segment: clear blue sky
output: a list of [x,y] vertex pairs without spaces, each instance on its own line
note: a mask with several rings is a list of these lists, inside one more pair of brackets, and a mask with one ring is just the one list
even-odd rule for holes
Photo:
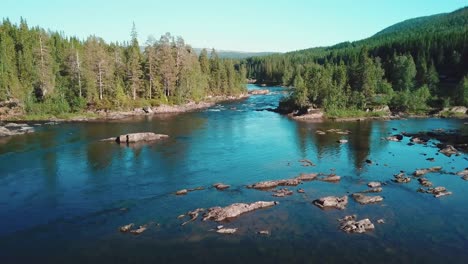
[[149,35],[159,36],[166,32],[181,36],[194,47],[203,47],[227,50],[252,51],[287,51],[335,44],[340,42],[357,40],[368,37],[388,26],[406,19],[451,11],[468,5],[468,0],[322,0],[236,0],[232,1],[216,0],[167,0],[163,1],[157,0],[73,0],[1,0],[0,9],[0,17],[8,18],[13,22],[19,22],[20,17],[24,17],[31,26],[39,26],[84,38],[93,34],[101,37],[108,41],[123,41],[129,39],[132,22],[135,22],[139,36],[140,43],[144,43]]

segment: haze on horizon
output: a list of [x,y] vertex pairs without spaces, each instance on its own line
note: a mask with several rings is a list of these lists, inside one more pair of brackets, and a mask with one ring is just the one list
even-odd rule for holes
[[451,12],[466,5],[466,0],[424,0],[406,1],[402,0],[384,1],[363,0],[358,2],[349,0],[331,0],[327,1],[305,0],[277,0],[273,2],[265,0],[252,1],[242,0],[228,2],[212,0],[186,1],[103,1],[83,0],[79,2],[65,1],[3,0],[0,17],[9,19],[14,23],[19,23],[21,16],[27,21],[29,26],[38,26],[63,33],[68,36],[76,36],[83,39],[92,34],[101,37],[108,42],[120,42],[129,40],[132,23],[136,25],[140,44],[144,44],[150,34],[157,38],[166,32],[182,36],[186,42],[197,48],[214,48],[222,50],[253,52],[284,52],[320,46],[327,46],[346,41],[352,41],[366,38],[391,25],[407,19],[441,13]]

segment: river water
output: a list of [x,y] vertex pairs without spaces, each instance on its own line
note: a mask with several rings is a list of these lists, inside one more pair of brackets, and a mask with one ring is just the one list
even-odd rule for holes
[[[37,133],[0,139],[0,257],[3,263],[131,263],[135,262],[172,263],[254,262],[259,263],[427,263],[466,263],[468,259],[468,182],[450,173],[468,168],[468,155],[445,157],[433,144],[408,146],[408,137],[401,142],[390,142],[381,139],[391,133],[426,131],[442,128],[468,130],[461,119],[419,119],[384,121],[304,123],[264,110],[275,107],[286,91],[279,87],[266,87],[272,92],[268,95],[252,96],[246,100],[219,104],[203,111],[176,115],[163,115],[105,122],[70,123],[37,126]],[[281,202],[278,206],[249,213],[221,225],[239,229],[234,235],[222,235],[212,231],[219,223],[198,220],[183,226],[177,216],[194,209],[228,205],[237,202],[252,202],[261,200]],[[341,183],[307,182],[291,190],[302,188],[306,191],[283,198],[272,197],[271,192],[246,189],[245,185],[265,180],[284,179],[311,172],[334,173],[342,176]],[[346,210],[322,210],[310,203],[316,198],[331,195],[346,195],[367,189],[368,181],[384,181],[382,204],[360,205],[351,199]],[[454,194],[437,199],[431,195],[415,192],[420,186],[414,178],[409,184],[392,183],[393,176],[402,170],[410,174],[416,169],[442,165],[443,172],[426,175],[437,186],[444,186]],[[124,146],[98,140],[124,133],[150,131],[171,135],[169,139],[152,144]],[[356,213],[359,219],[370,218],[376,225],[375,230],[364,234],[347,234],[340,230],[337,218]],[[140,236],[119,232],[118,227],[130,223],[141,225],[150,223],[149,229]],[[333,128],[351,130],[349,135],[328,134],[319,136],[315,131]],[[201,186],[207,189],[191,192],[184,196],[176,196],[174,191]],[[218,181],[231,185],[230,189],[221,192],[210,186]],[[310,159],[316,166],[303,167],[300,159]],[[270,230],[270,236],[257,235],[258,230]],[[336,143],[341,138],[349,140],[347,144]],[[386,224],[377,224],[377,219],[384,219]],[[431,163],[427,158],[436,158]]]

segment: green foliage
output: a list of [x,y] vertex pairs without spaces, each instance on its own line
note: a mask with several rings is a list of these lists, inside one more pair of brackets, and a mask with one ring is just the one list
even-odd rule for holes
[[463,79],[460,82],[457,87],[457,98],[456,103],[459,105],[468,106],[468,75],[465,75]]
[[0,101],[15,98],[25,103],[25,107],[29,115],[43,116],[82,111],[88,106],[98,109],[131,109],[137,107],[167,103],[181,104],[191,100],[200,101],[210,95],[235,95],[245,92],[246,67],[238,61],[219,58],[213,49],[210,60],[205,50],[199,58],[191,47],[180,37],[175,38],[167,32],[157,41],[150,37],[142,53],[137,38],[137,32],[134,24],[131,33],[130,43],[119,44],[113,43],[109,44],[99,37],[91,36],[84,41],[67,37],[55,32],[48,32],[39,28],[29,28],[23,19],[18,27],[5,20],[0,25]]

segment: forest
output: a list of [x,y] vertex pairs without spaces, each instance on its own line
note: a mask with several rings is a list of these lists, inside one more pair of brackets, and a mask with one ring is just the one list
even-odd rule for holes
[[245,60],[249,78],[256,80],[258,84],[281,85],[295,87],[290,95],[280,103],[280,110],[286,112],[297,111],[302,112],[311,107],[322,108],[332,115],[342,112],[362,111],[389,106],[392,111],[415,113],[426,113],[434,109],[457,105],[468,106],[468,8],[466,7],[451,13],[413,19],[401,22],[381,31],[370,38],[354,42],[345,42],[329,47],[323,47],[261,57],[255,57]]
[[150,36],[143,47],[138,41],[136,28],[134,24],[128,42],[120,43],[106,43],[102,38],[91,36],[84,40],[73,37],[68,37],[61,33],[48,31],[38,27],[29,27],[23,18],[18,25],[12,24],[7,18],[0,25],[0,101],[17,100],[26,114],[37,114],[54,115],[88,110],[130,109],[137,107],[165,104],[180,104],[190,101],[203,101],[207,96],[236,95],[245,92],[245,82],[246,68],[233,60],[219,58],[215,50],[211,51],[209,57],[207,50],[201,50],[199,57],[182,37],[174,37],[168,32],[157,40]]

